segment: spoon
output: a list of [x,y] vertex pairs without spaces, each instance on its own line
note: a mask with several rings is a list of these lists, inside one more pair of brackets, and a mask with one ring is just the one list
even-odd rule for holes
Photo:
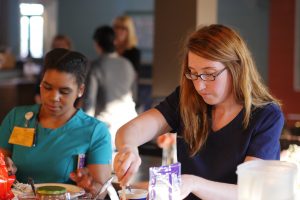
[[34,180],[30,177],[28,177],[28,184],[30,184],[33,192],[34,194],[35,197],[36,195],[36,191],[34,183]]
[[109,186],[110,186],[113,179],[113,176],[111,177],[105,182],[101,188],[96,194],[96,195],[93,200],[96,200],[100,194],[101,194],[106,191]]

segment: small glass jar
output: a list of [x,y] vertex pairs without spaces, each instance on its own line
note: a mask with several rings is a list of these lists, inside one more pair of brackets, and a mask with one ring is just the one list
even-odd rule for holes
[[66,191],[66,188],[59,186],[41,186],[43,187],[38,187],[36,192],[37,194],[37,199],[40,200],[67,200],[69,199]]

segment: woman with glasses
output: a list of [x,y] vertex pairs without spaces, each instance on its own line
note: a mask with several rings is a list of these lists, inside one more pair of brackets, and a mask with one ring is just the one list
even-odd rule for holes
[[279,139],[284,122],[283,114],[280,108],[280,103],[268,92],[259,75],[250,53],[244,41],[234,30],[222,25],[210,25],[199,29],[189,36],[184,48],[185,52],[182,67],[182,73],[180,86],[155,108],[145,112],[123,126],[118,130],[116,138],[116,146],[119,152],[116,156],[114,162],[114,169],[121,184],[126,185],[141,163],[137,147],[146,142],[165,133],[173,131],[177,133],[177,156],[182,168],[182,176],[181,197],[189,200],[198,199],[237,199],[237,179],[236,170],[238,165],[249,160],[260,159],[279,159],[280,147]]
[[117,53],[121,56],[129,60],[133,66],[136,73],[135,81],[132,87],[133,93],[133,97],[136,104],[137,109],[140,105],[140,99],[138,88],[138,83],[141,65],[141,52],[139,48],[137,47],[138,43],[138,38],[136,32],[135,25],[133,20],[130,16],[124,15],[115,18],[113,22],[113,28],[115,32],[115,39],[114,43],[116,48]]
[[126,58],[131,62],[134,67],[135,71],[138,73],[139,71],[141,59],[141,54],[139,49],[137,48],[138,40],[135,29],[134,21],[133,20],[130,16],[124,15],[122,16],[118,16],[115,20],[114,18],[113,27],[116,35],[115,42],[116,50],[118,54]]

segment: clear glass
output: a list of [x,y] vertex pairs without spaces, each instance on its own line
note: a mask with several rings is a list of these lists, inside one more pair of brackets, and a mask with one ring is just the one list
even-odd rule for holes
[[174,163],[177,163],[177,145],[176,141],[177,133],[165,133],[168,134],[168,137],[174,137],[174,140],[172,144],[171,144],[167,147],[163,148],[162,157],[162,164],[163,166],[168,165],[170,165]]

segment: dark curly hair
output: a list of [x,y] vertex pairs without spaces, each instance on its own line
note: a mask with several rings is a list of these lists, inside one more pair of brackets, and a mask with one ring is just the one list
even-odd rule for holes
[[73,74],[76,78],[76,81],[78,85],[79,86],[85,83],[85,79],[87,74],[87,58],[82,54],[78,52],[72,51],[65,49],[61,48],[57,48],[48,52],[45,57],[44,64],[43,74],[48,70],[53,69],[58,71],[65,72]]

